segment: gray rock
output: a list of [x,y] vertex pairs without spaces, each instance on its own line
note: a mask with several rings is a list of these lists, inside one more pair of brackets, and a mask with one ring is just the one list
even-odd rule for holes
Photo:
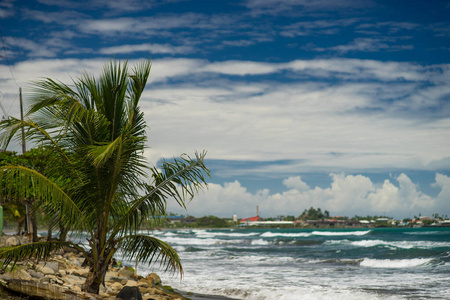
[[5,241],[5,245],[10,247],[20,245],[20,241],[15,237],[10,237]]
[[145,280],[149,281],[153,286],[156,285],[161,284],[162,282],[159,276],[155,273],[150,273],[150,274],[146,276]]
[[141,292],[138,290],[140,289],[136,287],[132,287],[126,286],[117,294],[116,298],[130,300],[143,300]]
[[36,268],[37,271],[45,275],[54,275],[55,273],[55,271],[51,268],[47,266],[37,265]]
[[44,275],[33,270],[28,270],[28,273],[33,277],[39,279],[43,277],[44,277]]
[[119,275],[120,275],[130,278],[130,279],[134,278],[135,273],[131,271],[126,269],[121,269],[118,271]]
[[60,286],[56,285],[51,285],[42,283],[35,281],[13,279],[8,282],[7,288],[13,291],[21,293],[27,295],[31,297],[38,297],[42,299],[67,300],[68,299],[87,299],[79,297],[82,296]]
[[32,278],[32,277],[28,272],[23,269],[20,269],[18,272],[18,276],[23,279],[27,280],[31,280]]
[[59,271],[59,263],[55,261],[52,261],[48,262],[44,265],[52,269],[55,273]]
[[72,258],[70,261],[70,263],[76,266],[80,267],[82,266],[82,262],[81,262],[76,258]]
[[82,285],[85,281],[85,279],[81,277],[73,275],[68,275],[62,278],[62,280],[66,283],[72,285]]
[[50,282],[50,278],[48,277],[43,277],[41,278],[37,281],[41,284],[49,284]]
[[128,281],[129,280],[125,277],[122,276],[118,277],[113,277],[109,278],[109,281],[121,283],[122,285],[126,285]]
[[0,278],[1,279],[5,281],[9,281],[13,278],[9,275],[1,275]]
[[77,269],[73,271],[73,275],[79,276],[85,278],[89,277],[88,276],[89,270],[87,269]]

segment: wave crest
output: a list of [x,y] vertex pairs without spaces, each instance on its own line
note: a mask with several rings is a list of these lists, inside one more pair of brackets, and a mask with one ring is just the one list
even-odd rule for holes
[[395,259],[374,259],[366,258],[361,261],[360,266],[366,267],[379,268],[411,268],[426,265],[430,263],[434,259],[428,258],[403,259],[393,260]]

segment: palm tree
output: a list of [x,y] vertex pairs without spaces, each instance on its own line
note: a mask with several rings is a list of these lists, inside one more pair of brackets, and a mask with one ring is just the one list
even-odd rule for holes
[[39,202],[46,213],[52,215],[57,223],[77,234],[88,234],[87,246],[69,241],[50,241],[33,243],[0,250],[0,258],[4,258],[4,264],[14,263],[19,260],[31,258],[47,259],[52,251],[67,246],[75,249],[83,254],[89,266],[89,273],[82,290],[98,294],[110,261],[119,248],[126,258],[151,264],[158,261],[164,270],[183,273],[179,257],[171,246],[154,237],[139,233],[138,229],[142,222],[165,214],[167,200],[175,200],[182,206],[200,190],[206,186],[205,175],[209,176],[209,171],[204,164],[205,152],[195,154],[193,158],[186,155],[163,162],[159,167],[149,166],[143,156],[146,140],[144,116],[138,105],[150,72],[151,62],[146,60],[138,64],[129,72],[127,63],[113,61],[105,65],[102,73],[98,79],[86,74],[76,80],[72,87],[48,78],[34,83],[33,101],[24,121],[12,118],[0,124],[3,144],[7,145],[21,129],[25,127],[27,140],[52,147],[59,154],[58,164],[46,170],[46,176],[23,166],[5,166],[0,168],[1,190],[8,194],[9,186],[21,187],[13,193],[23,197],[33,195]]

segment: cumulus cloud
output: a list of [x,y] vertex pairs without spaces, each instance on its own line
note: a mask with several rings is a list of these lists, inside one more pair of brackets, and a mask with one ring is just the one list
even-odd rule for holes
[[437,173],[435,177],[435,186],[441,189],[438,195],[435,200],[435,208],[434,206],[435,212],[433,213],[446,214],[450,216],[449,208],[450,206],[450,177]]
[[304,191],[309,189],[309,186],[304,182],[302,180],[300,176],[295,176],[297,177],[290,177],[284,180],[283,179],[283,184],[288,188],[297,190],[298,191]]
[[347,216],[360,215],[386,215],[398,218],[404,218],[419,214],[430,215],[435,213],[444,214],[450,213],[448,204],[450,191],[450,178],[441,174],[436,174],[436,184],[441,190],[438,196],[434,198],[422,193],[416,184],[412,182],[408,176],[402,173],[391,182],[388,178],[381,184],[373,183],[369,177],[361,175],[331,174],[332,183],[328,188],[308,187],[298,176],[288,178],[283,181],[288,190],[281,193],[271,193],[266,189],[251,193],[237,181],[232,182],[221,185],[213,184],[209,189],[195,198],[187,207],[187,212],[184,212],[172,204],[169,205],[169,209],[178,213],[189,214],[196,216],[201,216],[215,213],[223,217],[230,217],[235,214],[242,218],[255,215],[257,205],[262,217],[271,217],[279,215],[300,215],[303,210],[312,207],[329,210],[332,215],[343,215]]

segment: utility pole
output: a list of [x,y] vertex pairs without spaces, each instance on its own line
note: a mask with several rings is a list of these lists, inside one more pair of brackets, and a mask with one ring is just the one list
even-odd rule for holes
[[[30,220],[29,205],[27,199],[25,199],[26,217],[26,232],[28,236],[30,233]],[[23,88],[19,87],[20,111],[20,115],[22,123],[23,121],[23,110],[22,93],[22,89]],[[22,140],[22,153],[25,154],[26,150],[25,137],[24,128],[25,127],[21,126]]]
[[[23,123],[23,111],[22,94],[22,88],[19,88],[19,92],[20,106],[20,110],[21,120]],[[25,135],[24,131],[24,127],[22,125],[21,129],[22,135],[22,153],[24,154],[26,152]]]

